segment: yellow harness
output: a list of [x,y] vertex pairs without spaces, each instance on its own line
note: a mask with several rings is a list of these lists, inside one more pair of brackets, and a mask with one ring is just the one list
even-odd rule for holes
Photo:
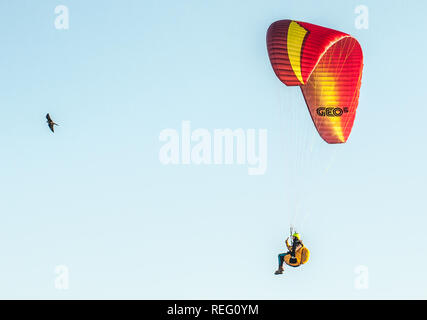
[[288,265],[293,267],[297,267],[301,265],[306,263],[309,259],[310,252],[309,251],[304,245],[302,248],[298,249],[295,253],[296,262],[295,263],[291,263],[290,260],[292,258],[290,254],[286,255],[284,259],[284,262]]
[[[293,257],[289,254],[284,257],[284,262],[288,265],[293,267],[297,267],[301,265],[306,263],[309,259],[310,253],[308,249],[303,245],[302,246],[302,247],[297,250],[296,250],[295,254],[296,262],[291,264],[290,259]],[[286,241],[286,245],[289,251],[291,251],[293,247],[289,245],[288,240],[287,238]]]

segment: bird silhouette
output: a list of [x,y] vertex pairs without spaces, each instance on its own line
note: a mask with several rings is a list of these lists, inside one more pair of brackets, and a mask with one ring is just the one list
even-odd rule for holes
[[57,126],[59,125],[55,123],[51,118],[48,112],[46,115],[47,122],[49,127],[52,132],[54,132],[54,128],[55,124]]

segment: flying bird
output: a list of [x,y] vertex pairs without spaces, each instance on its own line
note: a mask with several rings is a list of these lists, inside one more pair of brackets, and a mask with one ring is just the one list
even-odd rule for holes
[[57,126],[59,125],[55,123],[51,118],[48,112],[46,115],[47,122],[49,127],[52,132],[54,132],[54,125],[58,125]]

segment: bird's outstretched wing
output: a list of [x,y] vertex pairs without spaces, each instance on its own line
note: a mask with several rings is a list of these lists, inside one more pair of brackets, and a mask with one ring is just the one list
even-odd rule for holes
[[48,112],[46,115],[47,122],[49,127],[52,132],[54,132],[54,126],[58,124],[54,123],[49,114]]

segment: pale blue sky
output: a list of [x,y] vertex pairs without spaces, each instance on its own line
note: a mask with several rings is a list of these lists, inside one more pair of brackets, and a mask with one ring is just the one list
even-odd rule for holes
[[[420,1],[257,1],[249,0],[115,1],[18,1],[0,2],[1,69],[0,172],[0,253],[0,298],[73,299],[97,298],[138,299],[365,299],[427,298],[426,210],[425,201],[426,178],[425,128],[427,92],[424,87],[426,46],[423,42],[427,4]],[[365,57],[360,102],[355,124],[347,145],[327,146],[316,134],[298,88],[285,87],[274,75],[267,57],[265,37],[268,26],[278,19],[295,19],[349,32],[361,42]],[[158,159],[160,131],[166,128],[180,129],[182,120],[190,120],[194,128],[268,129],[268,167],[265,176],[248,176],[246,166],[162,165]],[[312,254],[308,264],[299,269],[289,269],[281,276],[272,275],[293,218]],[[70,269],[70,289],[63,291],[54,289],[54,266],[65,264]],[[67,5],[70,13],[70,30],[55,30],[55,6]],[[356,30],[354,8],[361,3],[369,7],[369,30]],[[369,267],[369,289],[356,290],[354,268],[360,265]],[[315,138],[313,152],[291,143],[292,133]],[[48,111],[60,125],[53,136],[48,130],[44,117]],[[304,173],[296,175],[296,167]]]

